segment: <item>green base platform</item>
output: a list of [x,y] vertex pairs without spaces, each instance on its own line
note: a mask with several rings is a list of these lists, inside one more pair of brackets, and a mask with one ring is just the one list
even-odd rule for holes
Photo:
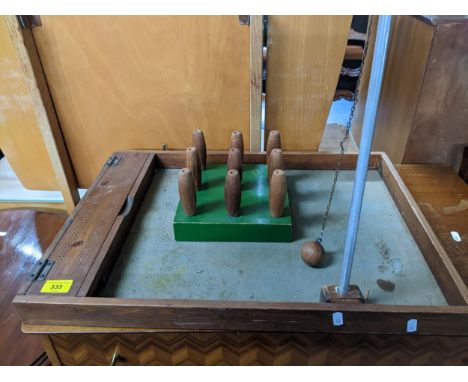
[[179,201],[173,223],[175,237],[176,241],[209,241],[232,242],[292,242],[292,224],[288,193],[286,196],[283,216],[279,218],[272,218],[269,212],[269,193],[267,181],[267,165],[243,165],[241,215],[237,217],[232,217],[227,214],[224,202],[224,187],[226,171],[226,165],[211,165],[202,174],[202,190],[197,192],[197,212],[195,216],[186,216]]

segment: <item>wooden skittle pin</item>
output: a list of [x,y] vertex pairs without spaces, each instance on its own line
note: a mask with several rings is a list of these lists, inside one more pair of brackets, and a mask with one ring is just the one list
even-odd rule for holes
[[231,137],[231,148],[237,148],[240,150],[241,154],[242,161],[243,161],[244,153],[244,146],[242,132],[237,130],[236,130],[232,132]]
[[271,130],[269,134],[266,147],[266,160],[268,165],[270,159],[271,153],[273,149],[281,149],[281,141],[280,132],[277,130]]
[[233,147],[229,149],[228,154],[227,166],[227,170],[237,170],[239,173],[241,180],[242,178],[242,155],[239,149],[234,147]]
[[285,169],[284,165],[284,161],[283,154],[281,149],[273,149],[270,156],[268,167],[268,184],[270,184],[272,175],[273,172],[278,169],[283,170]]
[[196,203],[197,201],[195,184],[193,176],[190,168],[184,168],[179,171],[178,181],[179,195],[182,207],[186,215],[191,216],[195,215],[196,211]]
[[195,147],[189,147],[186,151],[186,167],[190,169],[195,183],[196,189],[199,190],[201,189],[201,166],[198,155],[197,150]]
[[227,212],[231,216],[239,216],[240,212],[241,194],[241,186],[240,175],[237,170],[228,170],[226,177],[225,184],[225,204]]
[[270,213],[272,217],[281,217],[283,214],[284,204],[286,193],[287,187],[285,174],[284,170],[276,169],[272,174],[270,186],[269,191],[269,205]]
[[206,169],[207,153],[205,138],[202,130],[198,129],[197,129],[193,131],[192,138],[192,144],[197,150],[202,172]]

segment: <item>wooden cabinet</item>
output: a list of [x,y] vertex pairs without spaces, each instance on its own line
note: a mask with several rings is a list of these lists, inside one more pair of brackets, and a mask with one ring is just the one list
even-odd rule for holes
[[59,189],[49,155],[39,126],[40,122],[36,114],[36,104],[28,89],[27,82],[33,80],[24,75],[23,68],[8,29],[7,16],[0,16],[0,49],[1,53],[0,68],[0,146],[5,155],[25,188],[32,189],[55,190]]
[[317,333],[245,332],[237,333],[233,332],[211,333],[196,332],[188,333],[153,333],[58,334],[50,336],[49,357],[56,364],[71,366],[86,365],[214,365],[333,365],[466,365],[468,361],[468,337],[368,335]]
[[[468,97],[468,38],[468,21],[467,17],[409,16],[397,16],[393,18],[385,71],[378,109],[373,146],[373,150],[385,151],[394,163],[438,163],[451,165],[458,170],[463,148],[468,141],[467,111]],[[362,115],[357,117],[353,129],[353,136],[359,144],[362,121]],[[366,96],[364,91],[357,108],[363,110]],[[363,75],[368,78],[371,60]]]

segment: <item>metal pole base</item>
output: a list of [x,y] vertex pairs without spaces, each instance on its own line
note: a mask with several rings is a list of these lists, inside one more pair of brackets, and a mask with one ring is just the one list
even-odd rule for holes
[[335,303],[365,303],[366,300],[357,285],[349,285],[349,289],[346,294],[342,295],[338,292],[338,285],[325,285],[327,286],[322,286],[320,296],[320,302]]

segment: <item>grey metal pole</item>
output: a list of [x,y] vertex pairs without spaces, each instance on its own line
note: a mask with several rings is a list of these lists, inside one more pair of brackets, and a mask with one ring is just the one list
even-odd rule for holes
[[363,127],[356,170],[355,182],[354,184],[351,205],[348,220],[347,236],[345,244],[344,255],[338,291],[342,295],[348,292],[353,259],[355,248],[366,178],[376,116],[382,81],[385,65],[385,61],[391,22],[391,16],[379,16],[372,66],[367,99],[363,123]]

